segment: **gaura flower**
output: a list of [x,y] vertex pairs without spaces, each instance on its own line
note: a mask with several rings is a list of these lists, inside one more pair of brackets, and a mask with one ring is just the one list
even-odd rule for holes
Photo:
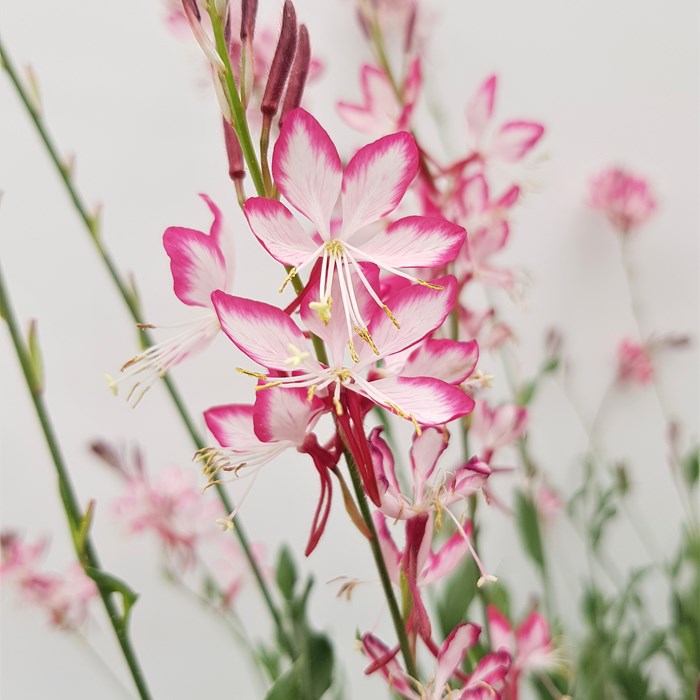
[[[205,309],[204,313],[194,320],[183,325],[180,333],[162,343],[153,346],[126,362],[121,368],[122,376],[117,380],[107,377],[111,389],[116,394],[121,382],[130,382],[131,386],[126,399],[136,406],[154,383],[187,357],[204,349],[219,332],[219,323],[211,301],[212,291],[229,289],[232,282],[233,272],[233,255],[231,243],[227,239],[220,210],[207,195],[200,194],[214,216],[209,234],[189,228],[179,227],[168,227],[163,236],[163,245],[169,257],[175,295],[184,304]],[[144,328],[154,328],[144,324]]]
[[507,651],[513,660],[503,700],[517,700],[519,677],[522,672],[547,670],[555,668],[559,663],[559,656],[553,645],[548,623],[542,615],[534,611],[514,630],[509,622],[495,606],[491,604],[486,608],[492,649]]
[[390,298],[397,311],[405,320],[400,332],[382,310],[375,308],[368,327],[381,349],[376,356],[366,344],[354,356],[352,365],[344,361],[345,336],[338,338],[337,325],[333,324],[325,328],[331,357],[328,366],[314,359],[311,345],[294,321],[282,310],[264,303],[216,292],[211,296],[223,330],[239,349],[270,372],[270,376],[244,371],[264,381],[257,390],[307,389],[308,396],[329,396],[338,415],[343,413],[342,392],[354,392],[418,425],[439,425],[464,415],[473,409],[473,400],[459,389],[432,377],[408,377],[400,375],[384,378],[373,378],[367,375],[376,361],[413,345],[442,324],[453,304],[456,292],[454,278],[447,277],[436,280],[440,289],[413,286]]
[[[510,665],[510,656],[504,652],[489,653],[481,659],[472,673],[467,676],[459,670],[467,651],[476,644],[482,630],[472,623],[462,623],[453,629],[451,633],[439,648],[435,645],[436,662],[433,678],[425,688],[409,677],[396,660],[397,649],[392,651],[374,635],[367,633],[361,639],[362,651],[373,661],[364,673],[369,674],[379,671],[387,681],[392,689],[402,696],[411,700],[442,700],[446,698],[453,700],[498,700]],[[453,689],[447,684],[453,676],[459,678],[463,685],[458,689]]]
[[476,439],[481,449],[480,454],[485,462],[490,463],[496,450],[513,444],[522,436],[525,431],[527,423],[527,409],[521,406],[506,404],[494,408],[490,407],[486,401],[479,401],[472,416],[470,435]]
[[619,344],[617,353],[618,357],[618,364],[617,375],[619,381],[624,382],[636,383],[640,385],[646,385],[653,381],[654,371],[651,359],[644,345],[625,339]]
[[647,181],[621,168],[610,168],[603,171],[592,180],[590,187],[590,206],[603,212],[614,227],[624,234],[628,233],[646,222],[656,209],[656,200]]
[[497,84],[497,75],[491,75],[481,85],[468,104],[466,111],[469,145],[478,155],[482,163],[488,163],[494,161],[508,164],[520,161],[532,150],[544,134],[544,126],[537,122],[522,120],[507,121],[494,132],[488,134],[493,117]]
[[347,125],[361,132],[373,135],[383,135],[399,130],[406,130],[410,128],[411,117],[420,91],[422,79],[420,65],[420,60],[416,58],[412,61],[399,96],[396,92],[385,72],[377,67],[366,64],[362,66],[360,79],[363,96],[363,104],[357,105],[341,101],[337,105],[338,112]]
[[[465,230],[441,218],[410,216],[398,220],[386,227],[375,226],[397,207],[418,170],[418,152],[413,138],[405,132],[389,135],[360,149],[343,170],[339,155],[329,136],[312,116],[302,109],[296,109],[287,115],[274,150],[272,165],[275,184],[290,204],[314,225],[315,233],[307,233],[284,204],[276,200],[261,198],[248,198],[244,211],[253,232],[270,254],[281,263],[293,267],[282,286],[303,270],[321,260],[319,294],[315,306],[320,318],[327,322],[337,301],[332,296],[333,281],[338,279],[343,297],[348,341],[356,334],[374,348],[382,348],[372,338],[358,310],[357,283],[363,287],[382,311],[399,327],[405,320],[385,303],[372,287],[361,267],[362,262],[372,263],[392,274],[414,280],[403,268],[442,266],[455,258],[465,239]],[[343,212],[339,220],[333,222],[333,213],[340,197]],[[416,280],[422,286],[439,288],[439,284]]]
[[198,459],[204,463],[204,471],[211,483],[219,483],[223,474],[252,476],[253,480],[236,508],[223,522],[232,525],[234,517],[252,486],[259,469],[290,448],[311,456],[321,481],[321,492],[306,552],[307,556],[313,551],[323,532],[330,512],[332,483],[328,470],[336,464],[339,456],[337,452],[321,446],[312,430],[325,409],[323,403],[318,397],[308,396],[307,390],[291,388],[286,391],[264,391],[257,393],[255,405],[228,405],[211,408],[204,414],[207,425],[222,448],[206,448],[198,453]]

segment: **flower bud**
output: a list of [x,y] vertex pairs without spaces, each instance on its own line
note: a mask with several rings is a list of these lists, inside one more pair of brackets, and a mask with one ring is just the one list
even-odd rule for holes
[[311,58],[310,44],[308,31],[305,25],[300,25],[297,40],[297,47],[293,65],[290,73],[289,82],[283,103],[280,119],[280,126],[286,115],[292,110],[300,106],[309,70]]
[[262,113],[269,116],[275,116],[279,107],[279,102],[293,62],[297,38],[296,15],[293,5],[290,0],[286,0],[283,11],[282,25],[279,39],[270,69],[267,83],[261,105]]
[[225,144],[229,167],[229,176],[234,181],[242,179],[245,175],[245,171],[242,152],[238,138],[229,122],[223,119],[223,125]]
[[241,43],[244,43],[248,39],[252,40],[254,36],[255,25],[258,6],[258,0],[242,0],[240,36]]

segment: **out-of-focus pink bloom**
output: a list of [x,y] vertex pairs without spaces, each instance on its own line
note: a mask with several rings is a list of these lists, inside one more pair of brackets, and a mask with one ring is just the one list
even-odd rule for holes
[[413,60],[399,97],[384,71],[372,65],[363,65],[361,73],[361,84],[363,96],[363,103],[358,105],[340,101],[337,106],[341,118],[352,128],[364,133],[380,136],[398,131],[410,129],[411,118],[421,87],[422,79],[419,59]]
[[590,206],[603,212],[614,227],[623,234],[627,234],[647,221],[656,209],[656,201],[646,180],[620,168],[610,168],[603,171],[592,180],[590,187]]
[[526,428],[527,418],[527,410],[523,407],[515,405],[502,405],[494,408],[490,407],[486,401],[479,401],[472,415],[472,421],[470,429],[470,437],[473,436],[479,444],[481,449],[480,453],[485,462],[489,464],[496,450],[513,444],[522,436]]
[[90,603],[98,594],[97,588],[93,580],[88,577],[77,563],[72,564],[63,575],[48,573],[40,570],[39,561],[46,549],[45,541],[31,544],[25,542],[14,533],[5,532],[0,537],[0,581],[15,588],[26,602],[46,612],[52,625],[67,630],[74,630],[81,626],[87,617]]
[[[433,677],[429,684],[421,689],[420,693],[413,689],[411,681],[396,659],[397,650],[391,650],[374,635],[367,633],[361,639],[363,652],[372,662],[365,672],[369,674],[379,671],[392,689],[403,697],[412,700],[440,700],[451,698],[458,700],[498,700],[510,665],[510,656],[504,652],[489,653],[481,659],[472,673],[466,677],[459,669],[468,650],[476,644],[481,632],[479,627],[471,623],[462,623],[453,630],[437,651]],[[452,689],[448,684],[452,677],[458,677],[463,684],[459,689]]]
[[538,513],[540,517],[545,525],[553,522],[559,518],[563,511],[564,506],[558,494],[552,489],[546,486],[541,486],[536,493],[535,501]]
[[[232,608],[240,592],[250,579],[250,568],[241,550],[231,538],[226,538],[220,542],[217,554],[211,567],[214,582],[221,594],[220,604],[222,608]],[[266,559],[265,546],[259,543],[253,543],[251,547],[252,553],[260,571],[267,578],[269,571],[265,563]]]
[[618,345],[618,379],[623,382],[629,382],[644,385],[650,383],[653,379],[653,366],[649,355],[644,345],[625,339]]
[[233,272],[233,259],[232,244],[228,237],[220,210],[207,195],[201,195],[214,217],[209,233],[182,227],[168,227],[163,236],[163,245],[169,257],[175,295],[186,305],[203,308],[205,312],[193,321],[183,324],[181,332],[168,340],[153,346],[126,362],[121,369],[122,375],[117,381],[107,377],[113,392],[117,393],[118,385],[125,381],[132,383],[126,398],[135,406],[154,383],[187,357],[201,350],[209,344],[219,331],[219,323],[212,306],[211,293],[217,290],[228,290],[232,282]]
[[176,556],[180,565],[186,567],[195,562],[195,550],[202,539],[217,531],[213,526],[221,511],[218,503],[210,499],[203,497],[195,482],[193,472],[172,468],[167,470],[155,480],[151,480],[143,473],[127,477],[125,495],[116,500],[114,505],[116,513],[131,533],[149,532],[155,535],[166,551]]
[[[321,260],[319,298],[314,304],[320,318],[326,323],[336,311],[336,298],[331,297],[334,279],[339,281],[347,330],[346,341],[351,341],[355,333],[372,347],[366,323],[359,307],[357,284],[365,289],[382,312],[387,314],[397,326],[405,321],[379,297],[368,280],[360,263],[370,263],[390,273],[430,287],[431,283],[416,279],[403,268],[439,267],[455,258],[467,235],[463,228],[438,217],[407,216],[386,227],[372,227],[396,209],[418,171],[418,151],[411,134],[401,132],[384,137],[360,149],[343,170],[335,145],[318,122],[304,109],[295,109],[286,118],[274,150],[272,167],[275,183],[288,202],[313,224],[313,233],[306,232],[285,205],[276,200],[255,197],[247,200],[244,211],[253,232],[268,252],[280,262],[293,267],[286,280]],[[333,216],[339,198],[342,206],[342,218],[334,221]]]
[[507,121],[489,135],[490,126],[493,119],[497,82],[497,75],[491,75],[482,84],[467,106],[467,122],[469,146],[478,155],[481,162],[486,164],[490,162],[513,163],[520,161],[534,148],[544,134],[544,126],[537,122],[522,120]]
[[558,663],[558,656],[552,642],[549,626],[544,617],[534,610],[514,631],[507,619],[494,605],[488,605],[487,614],[492,647],[495,650],[505,650],[512,656],[513,664],[508,677],[504,700],[517,700],[519,677],[522,672],[547,670],[556,667]]

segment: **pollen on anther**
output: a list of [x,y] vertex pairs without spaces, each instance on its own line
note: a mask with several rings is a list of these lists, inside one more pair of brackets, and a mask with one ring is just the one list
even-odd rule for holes
[[416,281],[421,285],[435,290],[443,290],[444,286],[440,285],[436,285],[434,284],[421,279],[417,279]]

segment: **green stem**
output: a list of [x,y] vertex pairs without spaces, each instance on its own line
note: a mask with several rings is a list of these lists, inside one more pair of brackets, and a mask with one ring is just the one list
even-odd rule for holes
[[232,117],[232,126],[237,136],[252,179],[258,195],[264,198],[265,194],[265,186],[248,126],[244,109],[236,86],[221,19],[217,13],[213,2],[209,1],[207,5],[207,10],[211,20],[217,52],[224,65],[223,77]]
[[405,663],[408,676],[417,680],[417,668],[410,647],[408,637],[401,613],[393,589],[392,584],[381,549],[367,499],[363,489],[361,477],[352,455],[346,449],[345,457],[362,517],[371,535],[370,544],[373,555],[398,639],[402,655]]
[[[59,491],[78,560],[85,570],[102,570],[89,532],[85,534],[81,541],[77,536],[83,521],[83,515],[44,402],[41,388],[28,350],[20,332],[0,270],[0,311],[8,326],[17,357],[20,363],[28,390],[58,477]],[[128,633],[126,622],[111,596],[111,591],[95,580],[100,596],[140,697],[144,700],[150,700],[151,697]]]
[[[63,163],[42,119],[20,79],[1,41],[0,42],[0,60],[26,109],[42,141],[64,184],[66,190],[78,214],[84,223],[110,276],[135,323],[140,323],[142,319],[136,295],[128,286],[120,275],[115,264],[101,242],[96,218],[91,215],[72,181],[68,170]],[[281,616],[273,600],[267,584],[253,555],[248,538],[238,517],[234,521],[235,526],[234,531],[254,576],[279,635],[285,645],[285,650],[291,658],[295,659],[294,646],[283,628]],[[201,449],[206,446],[172,380],[167,375],[162,378],[164,384],[188,434],[197,449]],[[222,484],[216,484],[216,491],[227,513],[233,512],[234,507]],[[150,333],[144,328],[142,338],[145,345],[153,345],[155,341]]]

